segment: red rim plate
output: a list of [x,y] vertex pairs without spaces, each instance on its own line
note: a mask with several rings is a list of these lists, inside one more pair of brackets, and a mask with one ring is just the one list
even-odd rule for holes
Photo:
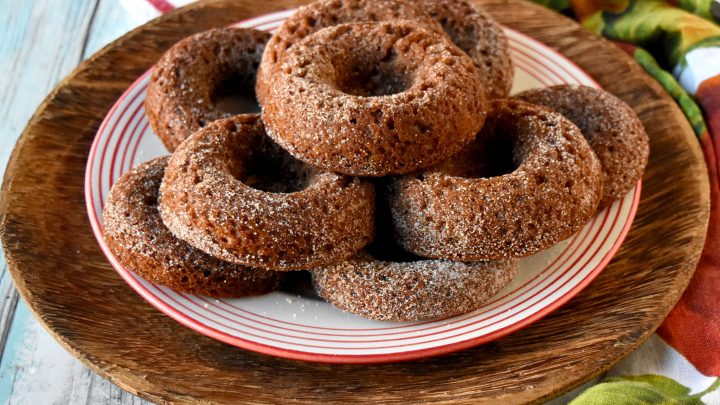
[[[114,268],[129,285],[155,307],[187,327],[228,344],[266,354],[298,360],[337,363],[382,363],[412,360],[449,353],[482,344],[516,331],[540,319],[565,303],[587,286],[611,260],[629,231],[639,203],[641,182],[622,199],[596,215],[579,233],[545,252],[521,261],[521,276],[481,308],[471,313],[447,319],[408,323],[385,323],[365,320],[342,312],[326,303],[320,303],[283,293],[275,293],[259,298],[219,300],[179,293],[145,281],[123,267],[109,250],[102,237],[101,219],[103,202],[113,182],[126,171],[143,161],[167,153],[150,129],[142,107],[151,69],[135,81],[114,105],[101,125],[91,148],[86,169],[85,188],[87,210],[93,231],[102,250]],[[506,29],[517,71],[513,91],[564,83],[573,83],[600,87],[592,78],[560,54],[543,44],[513,30]],[[236,25],[268,30],[276,28],[294,10],[289,10],[243,21]]]

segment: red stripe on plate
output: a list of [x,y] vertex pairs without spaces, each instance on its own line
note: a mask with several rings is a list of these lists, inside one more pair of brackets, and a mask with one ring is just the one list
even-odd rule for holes
[[131,154],[130,161],[131,163],[135,161],[136,157],[141,141],[143,137],[142,135],[146,133],[149,127],[149,122],[146,122],[141,132],[141,135],[136,142]]
[[[242,333],[260,338],[292,345],[306,347],[322,348],[336,350],[369,350],[369,348],[364,347],[344,347],[312,345],[300,343],[288,342],[256,335],[252,333],[247,333],[246,331],[238,330]],[[400,347],[413,346],[425,344],[437,341],[445,340],[464,335],[465,334],[474,332],[473,330],[452,336],[444,336],[440,338],[432,340],[409,344],[370,348],[371,350],[390,349],[394,349]],[[593,256],[586,261],[586,264],[590,262],[595,255],[603,246],[613,228],[613,227],[620,215],[620,210],[618,209],[612,225],[605,236],[603,242],[601,243]],[[187,307],[168,295],[165,291],[160,290],[161,293],[177,304],[187,309],[191,312],[202,318],[214,323],[218,323]],[[594,279],[594,273],[595,275],[606,265],[601,262],[590,273]],[[573,278],[570,278],[564,283],[545,296],[543,299],[557,291]],[[517,324],[512,324],[493,332],[494,333],[508,330]],[[225,334],[228,339],[236,338],[236,336],[230,335],[225,332],[215,329],[218,333]],[[367,355],[346,355],[349,357],[367,357]],[[224,327],[233,330],[237,330],[237,329],[226,325],[218,324]],[[564,296],[560,298],[561,300],[571,294],[572,290],[567,292]],[[583,269],[582,265],[575,274],[580,273]],[[282,335],[276,333],[263,331],[272,335]],[[603,225],[608,216],[608,211],[606,211],[605,219]],[[427,349],[421,349],[419,351],[429,350]],[[592,241],[591,243],[588,247],[592,245]],[[510,316],[504,319],[510,318]]]
[[[587,252],[601,233],[608,218],[610,210],[605,210],[605,214],[602,222],[600,226],[600,231],[595,234],[591,242],[585,246],[583,253],[552,282],[548,287],[555,285],[568,271],[576,266],[577,263],[585,257]],[[492,318],[492,316],[479,319],[474,319],[472,323],[428,334],[420,335],[415,335],[407,338],[403,338],[372,340],[365,340],[361,343],[379,342],[412,339],[433,335],[471,326]],[[187,301],[187,305],[192,305],[203,311],[203,309],[221,318],[232,322],[232,320],[222,315],[209,310],[205,307],[187,298],[187,295],[178,293]],[[357,342],[337,339],[333,340],[308,338],[281,333],[277,331],[277,335],[312,341]],[[506,312],[523,304],[543,292],[546,292],[547,288],[537,291],[529,297],[515,303],[512,307],[505,309]],[[603,243],[600,244],[590,258],[587,259],[586,264],[590,262],[604,246],[604,243],[613,227],[612,225],[605,236]],[[466,333],[471,333],[488,327],[508,319],[518,314],[511,315],[474,330]],[[570,279],[542,298],[543,299],[551,295],[584,269],[584,266],[580,266]],[[194,311],[196,314],[209,321],[236,330],[233,326],[220,323]],[[253,327],[253,329],[262,331],[268,333],[273,333],[273,331]],[[233,322],[236,324],[242,326],[249,326],[241,322]],[[614,222],[618,218],[620,211],[617,209]],[[382,348],[395,347],[400,347],[406,345],[396,345]],[[407,344],[410,345],[416,345],[421,343]],[[527,311],[530,307],[523,309]],[[480,314],[473,314],[475,317]],[[357,348],[347,348],[355,350]],[[289,345],[294,343],[287,342]],[[462,335],[463,333],[452,337]]]
[[[111,187],[116,177],[115,174],[116,160],[122,147],[123,140],[127,139],[126,147],[129,146],[129,142],[132,136],[132,132],[130,133],[130,137],[126,136],[129,126],[136,121],[134,128],[136,128],[142,120],[142,118],[137,117],[139,111],[142,110],[144,102],[140,102],[128,119],[122,129],[117,138],[118,139],[115,145],[111,159],[110,169],[108,173],[109,179],[110,179],[109,184]],[[134,99],[137,99],[143,92],[142,90],[138,91]],[[123,174],[122,169],[117,177]],[[128,108],[134,101],[128,104]],[[120,163],[124,162],[121,157]]]
[[[524,327],[546,315],[565,303],[577,292],[586,286],[593,279],[612,257],[621,244],[630,228],[632,221],[627,221],[616,243],[605,258],[590,275],[571,291],[567,293],[557,301],[515,324],[513,330],[505,331],[496,331],[487,335],[443,346],[389,354],[378,354],[354,356],[325,354],[321,353],[310,353],[296,350],[280,348],[241,338],[232,337],[216,329],[201,324],[176,312],[167,312],[168,315],[182,324],[225,343],[266,354],[298,360],[332,363],[362,364],[375,363],[384,363],[405,361],[445,354],[471,347],[493,340],[513,331]],[[152,304],[162,310],[164,303],[157,301],[155,296],[146,295],[147,291],[129,274],[120,273],[122,277],[137,291]],[[631,217],[639,202],[640,192],[640,182],[638,182],[631,208]],[[114,256],[102,245],[101,247],[113,265],[119,264]]]
[[[133,161],[128,159],[127,153],[131,148],[130,146],[138,131],[143,123],[147,124],[147,120],[144,115],[137,119],[136,123],[131,130],[123,149],[121,141],[118,146],[122,149],[122,155],[120,161],[120,171],[118,176],[121,176],[128,171],[133,167],[130,163]],[[137,114],[137,110],[134,114]],[[135,117],[131,118],[135,120]]]
[[[548,274],[547,270],[551,267],[567,252],[571,251],[570,246],[579,239],[573,236],[573,239],[563,251],[556,257],[554,261],[543,270],[534,276],[524,284],[516,288],[512,291],[500,297],[497,297],[483,304],[480,312],[474,312],[453,318],[445,318],[451,323],[443,323],[424,328],[416,329],[417,326],[429,323],[437,323],[444,320],[433,320],[407,326],[388,328],[351,329],[335,328],[329,328],[303,325],[279,320],[256,314],[236,306],[229,302],[222,302],[223,304],[231,307],[236,310],[280,323],[309,328],[315,328],[318,330],[334,330],[351,332],[364,331],[393,330],[391,329],[408,329],[390,333],[366,334],[359,334],[355,333],[354,336],[389,336],[401,334],[412,333],[428,330],[446,328],[453,323],[459,323],[467,320],[490,312],[501,307],[505,302],[518,299],[531,290],[554,275],[568,260],[569,256],[552,271]],[[308,331],[293,329],[275,325],[271,325],[276,328],[305,333],[310,333],[327,336],[347,336],[347,334],[332,334],[320,332],[313,330]],[[585,234],[578,245],[582,246],[585,240],[590,233],[591,226],[585,228],[580,232]],[[545,276],[532,286],[528,285],[541,276]],[[488,308],[487,307],[497,302],[495,306]],[[593,223],[597,219],[593,218]],[[490,318],[488,317],[480,321]]]

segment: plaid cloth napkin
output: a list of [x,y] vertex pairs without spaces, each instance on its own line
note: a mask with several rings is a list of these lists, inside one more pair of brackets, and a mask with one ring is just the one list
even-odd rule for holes
[[[676,100],[691,124],[703,149],[711,184],[711,215],[706,244],[695,275],[680,301],[654,335],[637,350],[607,373],[606,377],[581,393],[560,398],[561,403],[571,400],[573,405],[596,404],[720,404],[720,280],[720,185],[718,175],[720,171],[720,60],[720,0],[533,0],[538,3],[573,17],[588,29],[613,41],[636,60]],[[189,0],[119,0],[140,23],[193,1]]]

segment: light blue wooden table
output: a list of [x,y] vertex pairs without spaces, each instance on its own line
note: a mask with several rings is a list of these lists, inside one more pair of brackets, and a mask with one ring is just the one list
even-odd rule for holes
[[[51,89],[83,60],[136,25],[117,0],[0,0],[0,145],[0,172],[4,170],[13,147],[29,118]],[[31,315],[25,303],[19,300],[4,259],[0,258],[1,275],[0,280],[0,344],[2,351],[0,362],[0,404],[135,404],[146,403],[100,377],[80,363],[55,342]]]

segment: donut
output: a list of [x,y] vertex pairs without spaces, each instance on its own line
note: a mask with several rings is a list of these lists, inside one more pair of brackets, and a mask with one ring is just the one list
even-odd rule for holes
[[309,36],[289,49],[271,90],[264,97],[263,118],[269,134],[278,144],[298,159],[327,170],[353,176],[381,176],[407,173],[436,164],[457,152],[472,140],[484,122],[486,105],[480,77],[470,58],[442,36],[415,25],[402,22],[383,22],[379,23],[352,23],[326,28]]
[[388,186],[387,195],[398,243],[407,250],[424,257],[466,261],[528,256],[553,245],[577,232],[594,214],[602,194],[602,173],[599,161],[577,127],[558,113],[546,108],[515,100],[493,99],[485,125],[473,143],[448,161],[427,171],[394,179]]
[[621,198],[636,185],[641,178],[648,161],[649,149],[649,140],[640,120],[631,107],[615,96],[602,90],[586,86],[572,85],[559,85],[545,88],[528,90],[514,96],[528,102],[545,106],[557,111],[578,126],[599,159],[603,169],[604,191],[599,207],[607,207],[615,200]]
[[384,261],[364,252],[354,258],[337,265],[312,271],[313,283],[318,294],[324,299],[340,309],[371,319],[390,321],[411,321],[455,316],[475,310],[496,294],[513,279],[517,271],[517,260],[505,259],[493,261],[464,262],[421,259],[409,262]]
[[253,95],[257,70],[267,41],[271,36],[266,32],[243,28],[223,28],[210,30],[189,37],[177,43],[165,53],[155,67],[148,86],[145,107],[151,127],[169,150],[174,151],[181,142],[197,130],[218,119],[242,113],[258,113],[259,109]]
[[180,291],[217,297],[238,297],[263,294],[275,290],[285,273],[256,269],[229,263],[208,255],[177,238],[164,226],[157,209],[158,192],[169,157],[160,157],[144,163],[122,176],[111,189],[103,211],[103,236],[111,252],[123,266],[147,280]]
[[230,262],[272,270],[297,270],[338,263],[358,253],[373,237],[374,186],[368,181],[322,171],[297,161],[267,137],[260,118],[252,116],[237,116],[213,122],[187,139],[171,157],[160,189],[159,210],[164,223],[178,237],[205,252]]
[[346,23],[357,22],[374,22],[396,20],[408,20],[414,22],[438,33],[443,33],[442,27],[425,12],[410,2],[402,0],[320,0],[300,8],[281,25],[267,44],[258,73],[257,88],[257,96],[260,104],[264,104],[264,95],[273,85],[274,71],[282,60],[287,49],[304,38],[324,28]]
[[379,320],[407,321],[434,318],[448,317],[472,311],[497,293],[514,278],[517,270],[517,261],[513,259],[468,263],[445,260],[428,260],[409,253],[398,246],[393,239],[391,213],[388,205],[384,203],[382,196],[377,195],[375,221],[376,233],[374,241],[358,255],[338,265],[315,269],[310,272],[315,292],[319,297],[344,310],[366,317]]
[[487,98],[506,98],[510,92],[513,83],[514,71],[507,39],[501,27],[490,14],[478,7],[474,7],[463,0],[420,0],[415,2],[440,24],[453,43],[469,55],[481,75],[486,92]]

